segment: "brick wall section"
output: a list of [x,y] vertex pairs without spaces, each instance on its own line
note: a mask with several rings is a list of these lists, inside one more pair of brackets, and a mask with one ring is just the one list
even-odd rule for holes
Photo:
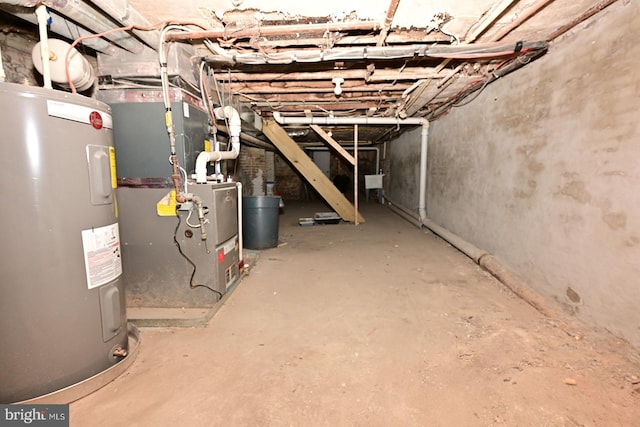
[[266,167],[265,149],[250,147],[243,145],[240,150],[240,154],[238,158],[239,164],[238,166],[236,180],[242,182],[243,186],[243,195],[250,196],[265,195]]
[[303,187],[303,181],[299,174],[295,171],[283,157],[279,155],[275,155],[275,185],[276,193],[282,196],[285,201],[304,200]]

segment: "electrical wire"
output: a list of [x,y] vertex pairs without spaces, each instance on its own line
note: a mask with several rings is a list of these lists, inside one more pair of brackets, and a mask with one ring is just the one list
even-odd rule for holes
[[[496,79],[497,78],[492,78],[490,77],[486,79],[485,80],[482,85],[479,89],[475,90],[475,94],[471,97],[463,100],[465,101],[463,102],[454,102],[451,107],[460,107],[468,104],[475,100],[484,90],[487,86],[490,83]],[[459,100],[462,101],[462,99]]]
[[191,265],[193,269],[190,277],[189,284],[190,288],[193,289],[200,287],[206,288],[210,290],[215,293],[218,297],[218,301],[223,297],[222,293],[214,289],[207,285],[201,284],[194,284],[194,277],[196,273],[197,268],[195,263],[184,253],[179,242],[177,238],[177,233],[181,223],[181,219],[176,208],[176,216],[178,220],[174,233],[173,239],[175,244],[176,245],[181,256]]
[[190,209],[186,219],[185,222],[189,227],[194,228],[200,228],[201,226],[201,224],[195,225],[191,224],[189,221],[193,212],[193,209]]

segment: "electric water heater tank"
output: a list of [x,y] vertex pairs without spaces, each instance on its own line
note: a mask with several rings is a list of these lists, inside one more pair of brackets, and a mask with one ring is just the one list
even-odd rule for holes
[[54,392],[98,374],[120,361],[128,346],[128,342],[115,187],[115,158],[112,145],[111,113],[107,105],[92,99],[69,93],[8,83],[0,83],[0,193],[1,197],[0,280],[0,403],[20,402]]

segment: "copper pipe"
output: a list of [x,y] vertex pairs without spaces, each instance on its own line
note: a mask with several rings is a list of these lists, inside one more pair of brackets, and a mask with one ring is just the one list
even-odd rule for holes
[[277,25],[269,26],[260,26],[253,28],[229,29],[175,33],[168,33],[165,40],[190,40],[213,39],[224,39],[228,38],[232,39],[255,36],[289,35],[293,33],[306,33],[352,31],[375,31],[380,28],[380,24],[376,21],[364,21],[360,22],[354,22],[315,24]]

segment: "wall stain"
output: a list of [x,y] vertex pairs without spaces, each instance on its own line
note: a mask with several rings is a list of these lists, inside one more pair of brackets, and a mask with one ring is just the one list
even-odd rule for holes
[[636,236],[632,236],[624,243],[629,247],[633,247],[639,244],[640,242],[640,238]]
[[547,146],[546,140],[534,143],[521,146],[516,149],[517,153],[525,157],[525,165],[529,171],[536,175],[543,171],[545,168],[544,164],[535,157]]
[[582,303],[581,297],[580,296],[573,288],[569,286],[566,290],[566,295],[571,302],[574,303],[578,304]]
[[572,180],[564,185],[556,194],[558,194],[569,197],[581,203],[585,204],[589,203],[592,199],[591,194],[587,191],[586,184],[582,181],[576,180]]
[[518,198],[528,198],[533,197],[537,188],[537,182],[534,180],[529,180],[527,183],[527,187],[529,187],[525,190],[514,190],[514,196]]
[[613,170],[611,171],[607,171],[602,174],[605,176],[625,176],[627,175],[625,171],[617,170]]
[[603,213],[602,218],[605,223],[613,230],[622,229],[626,228],[627,217],[625,213],[619,212],[606,212],[608,213]]
[[533,143],[523,145],[516,148],[515,153],[521,158],[522,164],[518,171],[518,183],[514,185],[513,196],[519,199],[533,199],[536,193],[538,184],[535,178],[545,169],[545,165],[537,159],[538,154],[546,147],[547,143],[544,139]]

